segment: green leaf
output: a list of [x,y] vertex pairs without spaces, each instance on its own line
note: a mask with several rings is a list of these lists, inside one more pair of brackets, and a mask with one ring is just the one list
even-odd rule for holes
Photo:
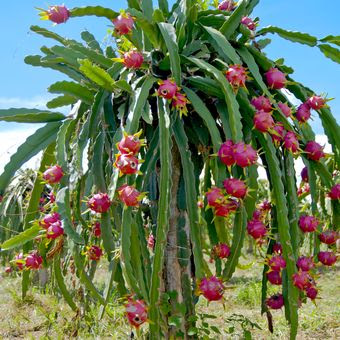
[[36,25],[32,25],[30,28],[30,30],[47,38],[50,38],[55,40],[59,42],[64,45],[66,45],[67,41],[67,39],[65,39],[56,33]]
[[165,41],[165,43],[167,47],[170,59],[170,63],[171,67],[172,75],[178,86],[182,85],[181,84],[181,64],[178,49],[176,33],[174,26],[168,23],[158,23],[158,26]]
[[70,10],[70,17],[74,17],[91,16],[105,17],[109,19],[110,20],[115,19],[119,14],[120,13],[116,12],[109,8],[105,8],[101,6],[88,6],[84,7],[76,7]]
[[208,95],[219,98],[223,99],[224,95],[217,83],[216,81],[210,78],[198,76],[191,76],[193,77],[188,77],[187,79],[191,85],[195,88],[200,90]]
[[87,43],[88,47],[95,51],[99,52],[99,53],[103,54],[103,52],[98,41],[95,38],[93,34],[92,34],[88,31],[84,31],[82,32],[81,33],[81,38]]
[[340,50],[329,45],[325,44],[320,44],[318,46],[322,53],[328,58],[334,61],[335,62],[340,64]]
[[21,246],[29,241],[33,240],[36,236],[38,236],[39,232],[41,229],[39,225],[40,224],[36,224],[31,227],[31,228],[27,229],[19,234],[7,240],[2,244],[0,246],[1,251],[3,251],[7,250]]
[[312,46],[316,46],[317,42],[317,38],[306,33],[303,33],[295,31],[291,31],[287,30],[274,26],[267,26],[257,32],[256,36],[264,35],[268,33],[275,33],[282,37],[283,38],[290,41],[308,45],[314,47]]
[[40,123],[58,121],[65,119],[65,117],[62,113],[54,112],[46,110],[31,109],[23,108],[13,108],[9,109],[0,109],[0,121],[14,122],[33,123]]
[[158,0],[159,9],[163,12],[165,16],[167,16],[169,12],[169,10],[168,1],[166,0]]
[[237,7],[233,12],[230,17],[226,20],[220,29],[220,31],[228,40],[240,24],[240,22],[245,13],[247,2],[246,0],[240,0]]
[[241,62],[240,58],[233,47],[221,32],[211,27],[209,27],[203,26],[204,30],[208,33],[215,43],[218,48],[218,52],[220,51],[223,53],[222,58],[223,56],[226,60],[226,61],[230,59],[234,64],[241,64]]
[[148,20],[148,21],[152,22],[153,20],[153,5],[152,0],[144,0],[141,2],[141,6],[143,13]]
[[0,176],[0,194],[2,194],[6,188],[15,172],[27,161],[37,154],[55,140],[57,132],[61,124],[60,122],[52,122],[47,124],[43,127],[39,129],[33,134],[26,139],[26,140],[17,150],[11,157],[9,163],[5,167],[3,172]]
[[88,104],[92,104],[94,95],[92,91],[88,90],[88,88],[77,83],[68,81],[60,81],[49,86],[48,91],[51,93],[60,93],[68,95],[73,96],[83,101]]
[[339,36],[328,35],[328,36],[324,37],[326,38],[320,39],[320,41],[325,42],[331,43],[340,46],[340,36]]
[[75,97],[70,95],[62,95],[64,96],[60,96],[53,99],[48,102],[47,102],[46,106],[51,109],[66,106],[68,106],[76,103],[79,100]]

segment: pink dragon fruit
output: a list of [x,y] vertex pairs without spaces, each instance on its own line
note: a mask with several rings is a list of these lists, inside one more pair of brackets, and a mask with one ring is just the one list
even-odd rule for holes
[[287,80],[285,74],[278,69],[276,68],[270,68],[265,74],[266,80],[269,87],[273,89],[280,89],[284,88],[287,82]]
[[337,184],[333,186],[328,194],[329,198],[332,200],[340,200],[340,183],[338,184]]
[[263,211],[259,210],[260,209],[255,209],[252,216],[252,220],[260,221],[264,219],[264,216]]
[[43,178],[47,183],[52,185],[53,184],[59,183],[64,175],[62,168],[58,165],[56,165],[49,167],[43,174]]
[[14,262],[16,266],[20,271],[24,269],[25,260],[24,257],[23,253],[20,253],[16,255],[14,259]]
[[130,324],[135,327],[138,328],[144,323],[147,321],[147,308],[145,302],[142,300],[135,300],[129,297],[128,302],[125,306],[125,314]]
[[222,1],[218,6],[218,9],[221,10],[229,11],[229,12],[234,10],[236,6],[236,3],[232,0],[226,0]]
[[314,232],[319,224],[319,220],[315,217],[314,216],[302,215],[299,219],[299,226],[301,230],[305,233],[310,232]]
[[306,145],[304,150],[307,154],[307,157],[315,161],[319,161],[321,158],[325,157],[325,153],[323,152],[323,148],[321,145],[314,141],[308,141]]
[[283,125],[281,122],[277,122],[273,127],[272,130],[273,130],[271,134],[272,140],[277,144],[281,143],[284,139],[285,133],[286,135],[286,130],[285,130]]
[[57,221],[49,226],[47,230],[46,235],[47,239],[55,239],[64,234],[64,229],[61,222],[59,221]]
[[215,208],[219,206],[223,203],[224,199],[224,197],[222,189],[215,187],[211,187],[206,194],[206,196],[207,202],[210,207],[215,207]]
[[266,305],[270,308],[276,310],[282,308],[282,307],[284,304],[284,299],[282,294],[276,294],[272,296],[271,297],[266,299]]
[[247,225],[247,230],[249,235],[251,235],[254,239],[258,239],[263,237],[266,235],[267,231],[266,227],[261,221],[257,220],[250,220]]
[[261,96],[257,97],[253,97],[251,101],[251,104],[259,111],[271,112],[272,110],[272,106],[270,101],[269,98],[268,98],[264,96]]
[[186,95],[179,92],[176,92],[175,96],[172,100],[172,107],[179,111],[180,115],[181,118],[183,114],[184,115],[187,115],[188,109],[187,110],[187,105],[189,102],[187,98],[186,99]]
[[234,144],[232,140],[228,140],[222,144],[218,152],[218,156],[222,163],[226,165],[226,166],[230,166],[236,163],[234,158],[233,151]]
[[124,64],[126,68],[139,69],[142,65],[144,61],[144,58],[142,53],[135,51],[130,51],[123,54],[123,64]]
[[25,267],[28,269],[40,269],[41,265],[43,261],[42,257],[41,257],[37,251],[32,251],[25,259]]
[[112,21],[115,26],[115,30],[118,35],[125,35],[131,32],[133,28],[134,22],[134,20],[131,15],[127,13],[128,14],[120,14],[116,19],[112,20]]
[[221,259],[228,258],[230,254],[230,249],[228,245],[223,243],[219,243],[213,247],[212,254],[217,257]]
[[222,299],[224,292],[224,287],[222,281],[215,276],[211,276],[210,278],[206,277],[201,279],[199,283],[198,288],[199,292],[210,302],[211,301],[217,301]]
[[228,194],[234,197],[243,199],[246,196],[247,192],[247,187],[244,181],[234,178],[231,178],[224,180],[223,183],[225,189]]
[[260,209],[266,211],[270,211],[272,207],[271,203],[267,200],[264,200],[259,206]]
[[275,123],[273,119],[271,114],[268,112],[262,110],[260,111],[256,111],[256,112],[253,119],[254,127],[261,132],[266,132],[274,127]]
[[317,288],[315,286],[311,286],[306,288],[306,293],[307,297],[311,299],[311,300],[315,300],[317,296],[318,292]]
[[245,69],[242,65],[236,64],[232,65],[228,65],[230,66],[226,72],[226,77],[228,81],[234,89],[235,90],[236,90],[240,87],[245,87],[246,80],[248,79],[247,72],[246,67]]
[[11,272],[13,271],[12,267],[8,266],[4,268],[6,269],[3,271],[7,274],[13,273]]
[[119,168],[120,175],[127,175],[136,174],[138,171],[138,167],[139,163],[138,159],[134,156],[130,154],[122,154],[118,153],[117,155],[116,153],[116,159],[114,165],[118,170]]
[[254,31],[256,28],[256,23],[250,18],[246,16],[244,16],[241,20],[241,24],[247,27],[249,30]]
[[278,105],[281,111],[287,118],[291,117],[292,113],[292,110],[291,109],[286,103],[278,102]]
[[135,187],[124,184],[124,185],[117,189],[119,195],[119,199],[127,206],[132,206],[134,207],[139,206],[140,201],[142,200],[145,195],[145,193],[140,193]]
[[109,197],[106,193],[97,193],[99,194],[95,194],[89,199],[88,204],[87,202],[89,208],[93,211],[97,213],[104,213],[108,211],[111,205],[111,203]]
[[153,250],[155,245],[155,239],[153,235],[154,234],[150,234],[147,240],[147,244],[149,249]]
[[53,204],[55,202],[56,198],[53,192],[50,192],[48,196],[49,200],[50,203]]
[[233,156],[237,165],[243,168],[251,165],[255,164],[258,158],[257,152],[254,150],[250,144],[246,144],[242,142],[241,142],[234,144],[233,151]]
[[89,247],[87,251],[87,255],[89,259],[95,261],[99,261],[103,253],[102,249],[99,246],[93,245]]
[[320,251],[318,254],[318,260],[323,264],[327,266],[331,266],[336,263],[337,259],[337,257],[333,252],[329,251]]
[[279,242],[276,242],[273,246],[273,253],[282,254],[283,251],[282,246]]
[[271,269],[271,270],[275,271],[279,271],[284,268],[286,267],[286,262],[282,256],[280,255],[274,255],[276,256],[272,256],[269,260],[268,258],[268,265]]
[[297,120],[302,123],[304,123],[308,121],[311,116],[310,108],[307,103],[302,103],[298,108],[295,115]]
[[276,285],[281,285],[282,283],[282,279],[280,271],[276,271],[274,270],[272,271],[268,271],[266,274],[268,280],[271,284]]
[[101,226],[100,222],[96,221],[98,222],[95,222],[92,229],[92,234],[93,232],[94,237],[99,238],[101,235]]
[[141,131],[133,135],[128,135],[125,131],[123,137],[119,143],[117,143],[117,148],[120,152],[122,154],[129,154],[136,155],[139,151],[141,147],[143,144],[144,140],[140,140],[139,138],[142,132],[142,129]]
[[60,214],[55,212],[44,216],[44,217],[40,222],[39,220],[39,224],[42,228],[47,229],[52,224],[60,221]]
[[159,94],[157,95],[166,99],[173,99],[178,91],[179,89],[175,81],[173,81],[169,79],[168,79],[163,81],[163,80],[159,82],[159,87],[157,93]]
[[56,24],[59,24],[64,23],[69,19],[70,15],[70,13],[66,6],[62,5],[56,5],[54,6],[49,6],[48,10],[42,10],[39,14],[43,20],[49,20]]
[[215,208],[214,212],[216,216],[224,217],[228,217],[230,213],[234,212],[238,209],[240,205],[239,202],[233,199],[225,199],[221,204],[216,207]]
[[284,140],[283,147],[293,153],[295,153],[298,151],[299,147],[299,143],[297,137],[295,133],[291,131],[287,131],[287,132],[285,135]]
[[309,180],[308,172],[308,168],[306,167],[304,167],[301,172],[301,177],[303,182],[308,182]]
[[311,257],[304,256],[300,256],[297,261],[296,264],[298,268],[302,271],[310,271],[315,265],[313,261],[313,258]]
[[306,102],[307,105],[311,108],[315,110],[319,110],[327,106],[326,105],[327,100],[321,96],[313,95],[315,96],[310,97]]
[[335,244],[338,238],[338,234],[336,231],[332,230],[328,230],[326,231],[325,231],[320,234],[319,233],[319,238],[321,242],[326,244],[329,245]]
[[297,287],[300,290],[304,290],[308,288],[309,287],[311,287],[314,281],[310,275],[307,271],[298,271],[298,272],[293,274],[292,277],[293,285]]

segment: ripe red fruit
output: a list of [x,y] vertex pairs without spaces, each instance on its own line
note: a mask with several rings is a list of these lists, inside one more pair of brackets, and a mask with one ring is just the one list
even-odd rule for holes
[[165,80],[163,80],[159,82],[159,87],[157,92],[159,96],[164,98],[167,99],[173,99],[178,91],[179,89],[175,81],[173,81],[169,79]]
[[312,278],[307,271],[300,271],[298,272],[293,274],[292,277],[293,285],[297,287],[298,289],[303,290],[313,285],[311,284],[314,282]]
[[251,101],[251,104],[259,111],[271,112],[272,110],[271,102],[270,102],[269,98],[268,98],[264,96],[261,96],[257,97],[253,97]]
[[187,105],[189,102],[185,95],[177,91],[172,101],[172,107],[179,111],[181,117],[184,113],[184,115],[187,115],[187,110],[188,112]]
[[218,8],[219,10],[232,11],[234,10],[236,6],[235,5],[236,3],[232,0],[225,0],[221,2],[218,6]]
[[308,168],[306,167],[304,167],[301,172],[301,175],[302,181],[307,182],[309,181],[308,170]]
[[138,159],[134,156],[130,154],[116,154],[116,159],[114,165],[115,167],[119,169],[120,173],[120,175],[125,175],[136,174],[138,171],[138,167],[139,163]]
[[318,258],[321,263],[327,266],[331,266],[336,263],[337,259],[337,257],[333,252],[329,251],[320,251],[318,254]]
[[294,153],[298,150],[299,146],[299,143],[297,137],[295,133],[291,131],[288,131],[285,135],[284,140],[283,147],[288,150]]
[[243,199],[246,196],[247,192],[247,187],[244,181],[234,178],[231,178],[224,180],[223,183],[225,189],[228,194],[234,197]]
[[20,270],[23,270],[25,262],[25,260],[23,254],[24,253],[20,253],[16,255],[14,261],[15,259],[15,263],[16,267]]
[[292,110],[291,109],[286,103],[278,102],[278,105],[281,111],[287,118],[291,117],[292,113]]
[[144,323],[147,321],[147,308],[145,302],[142,300],[134,300],[130,298],[129,297],[128,302],[125,306],[125,314],[130,324],[135,327],[138,328]]
[[104,213],[108,211],[110,207],[111,203],[109,197],[106,193],[97,193],[99,194],[95,194],[89,199],[88,204],[87,202],[89,208],[93,211],[99,213]]
[[8,266],[4,268],[6,269],[3,271],[7,274],[9,274],[13,271],[12,267]]
[[257,153],[252,147],[250,144],[246,144],[242,142],[241,142],[234,144],[233,151],[233,156],[237,165],[243,168],[252,165],[256,163],[258,157]]
[[275,133],[273,132],[271,134],[272,140],[275,141],[273,142],[278,144],[281,143],[284,139],[284,138],[286,131],[284,128],[283,123],[279,122],[277,122],[272,129],[273,130],[275,131]]
[[254,210],[252,217],[253,220],[261,221],[264,217],[263,212],[261,210],[255,209],[257,210]]
[[241,24],[247,27],[249,30],[254,31],[256,28],[256,23],[250,18],[246,16],[241,19]]
[[315,110],[319,110],[325,107],[326,105],[326,99],[320,96],[315,95],[309,98],[308,98],[307,102],[306,102],[309,107]]
[[319,161],[321,158],[325,157],[325,153],[323,152],[323,148],[321,145],[314,141],[310,141],[306,143],[305,150],[303,150],[307,153],[307,157],[315,161]]
[[39,225],[45,229],[49,229],[47,228],[52,224],[57,222],[60,221],[60,214],[58,213],[50,213],[52,214],[45,215],[43,219],[40,222],[39,220]]
[[141,136],[142,131],[139,132],[133,135],[129,135],[125,133],[122,139],[118,144],[117,142],[117,148],[120,152],[122,154],[131,154],[136,155],[139,151],[142,145],[143,141],[139,139],[140,134]]
[[205,277],[200,280],[198,287],[199,291],[209,302],[212,301],[217,301],[222,299],[224,292],[224,287],[222,281],[215,276],[211,276],[210,278]]
[[97,238],[99,238],[101,235],[101,226],[100,222],[97,221],[93,226],[92,231],[93,235]]
[[332,230],[328,230],[326,231],[325,231],[320,234],[319,233],[319,238],[321,242],[326,244],[329,245],[335,244],[338,238],[338,234],[336,231]]
[[115,31],[120,35],[124,35],[129,33],[132,31],[134,23],[134,19],[132,18],[130,14],[120,14],[116,19],[112,20],[112,21],[115,26]]
[[206,194],[206,196],[207,202],[210,207],[215,207],[215,208],[219,206],[223,203],[224,197],[222,189],[215,187],[211,187]]
[[253,119],[254,127],[261,132],[266,132],[274,127],[275,123],[272,117],[272,115],[268,112],[262,110],[260,111],[256,111],[256,112]]
[[66,6],[62,5],[56,5],[54,6],[49,6],[48,10],[46,11],[41,11],[40,16],[44,19],[49,20],[57,24],[65,23],[69,18],[70,17],[70,13]]
[[247,225],[247,230],[250,236],[251,235],[254,239],[258,239],[263,237],[266,235],[267,231],[266,227],[261,221],[257,220],[250,220]]
[[271,270],[275,271],[279,271],[284,268],[286,267],[286,262],[282,256],[280,255],[274,255],[276,256],[272,256],[268,261],[268,265],[271,269]]
[[302,271],[308,271],[312,269],[315,265],[312,257],[300,256],[297,261],[296,264],[298,268]]
[[273,246],[273,253],[282,254],[283,251],[282,246],[281,244],[277,242],[277,244],[276,242]]
[[126,184],[117,189],[119,195],[119,199],[127,206],[134,206],[134,207],[138,206],[140,201],[141,201],[144,196],[145,195],[141,193],[136,189],[132,186]]
[[88,259],[89,258],[90,260],[99,261],[103,253],[102,249],[99,246],[93,245],[87,250]]
[[123,54],[123,65],[124,63],[125,67],[130,68],[137,69],[141,67],[144,61],[144,58],[142,53],[135,51],[130,51]]
[[55,239],[64,234],[64,229],[61,222],[59,221],[57,221],[49,226],[47,230],[46,235],[47,239]]
[[271,203],[267,200],[264,200],[259,206],[260,209],[266,211],[270,211],[272,207]]
[[247,74],[246,68],[238,64],[234,64],[236,65],[229,65],[229,67],[227,71],[226,72],[226,77],[228,81],[235,90],[236,90],[240,87],[245,87],[245,83],[248,77]]
[[296,118],[299,122],[304,123],[309,119],[311,115],[310,108],[307,103],[302,103],[298,108],[296,112]]
[[318,291],[316,287],[315,286],[311,286],[307,288],[306,289],[306,293],[307,297],[311,299],[311,300],[315,300],[316,296],[317,298]]
[[41,257],[37,251],[33,251],[26,257],[25,262],[25,267],[28,269],[40,269],[41,265],[43,261],[42,257]]
[[266,305],[270,308],[275,310],[278,309],[282,308],[282,307],[284,304],[284,299],[282,294],[276,294],[272,296],[271,297],[266,299]]
[[49,197],[49,201],[51,204],[55,202],[56,198],[53,192],[50,192],[48,196]]
[[153,235],[154,234],[150,234],[147,240],[147,244],[150,249],[153,250],[155,245],[155,239]]
[[304,233],[309,232],[314,232],[319,224],[319,222],[317,218],[313,216],[303,215],[299,217],[299,226],[300,228]]
[[285,74],[278,69],[276,68],[270,68],[265,74],[266,80],[269,87],[273,89],[280,89],[284,88],[287,82]]
[[282,279],[280,271],[268,271],[266,275],[269,282],[274,285],[281,285],[282,283]]
[[221,259],[228,258],[230,254],[230,249],[228,245],[223,243],[220,243],[214,246],[212,251],[213,255]]
[[56,165],[49,167],[43,174],[43,179],[48,183],[52,185],[53,184],[59,183],[64,175],[62,168],[58,165]]
[[329,199],[336,200],[340,200],[340,183],[338,184],[337,184],[333,186],[328,194],[328,196],[331,198]]
[[218,152],[218,156],[222,163],[223,163],[227,166],[231,166],[231,165],[235,164],[235,160],[233,154],[233,150],[234,144],[232,140],[228,140],[222,144]]

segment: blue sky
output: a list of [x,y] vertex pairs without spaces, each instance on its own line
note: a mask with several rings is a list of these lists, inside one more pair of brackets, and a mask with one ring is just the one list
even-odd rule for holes
[[[94,33],[98,40],[103,42],[110,22],[104,19],[92,18],[75,18],[62,25],[52,26],[50,22],[40,21],[35,7],[47,8],[51,2],[35,0],[13,0],[2,2],[0,17],[1,45],[0,61],[1,69],[0,96],[0,108],[15,106],[40,107],[50,96],[46,90],[49,84],[65,78],[56,72],[47,69],[30,67],[23,62],[24,57],[29,54],[39,54],[39,48],[43,45],[51,46],[55,43],[51,40],[45,39],[29,31],[29,26],[33,24],[42,26],[55,31],[62,35],[73,38],[79,38],[79,34],[84,28]],[[262,0],[253,15],[260,17],[260,27],[272,24],[288,29],[308,32],[318,37],[323,37],[329,34],[339,35],[339,26],[340,0],[334,0],[323,2],[316,0]],[[337,97],[330,104],[334,115],[339,119],[340,115],[340,69],[339,65],[324,57],[318,49],[289,42],[272,35],[273,43],[265,50],[271,58],[284,57],[287,65],[292,66],[295,70],[294,78],[312,88],[318,93],[327,93],[329,97]],[[100,5],[118,10],[126,6],[126,1],[120,0],[64,0],[65,5],[69,7],[92,5]],[[5,140],[2,133],[18,129],[19,125],[0,122],[0,140]],[[313,124],[314,129],[319,135],[323,133],[319,121],[315,120]],[[26,124],[20,126],[21,131],[29,129]]]

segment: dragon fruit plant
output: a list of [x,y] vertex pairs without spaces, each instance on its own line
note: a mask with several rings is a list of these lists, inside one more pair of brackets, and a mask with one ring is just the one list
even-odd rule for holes
[[[335,245],[340,224],[339,175],[340,129],[327,104],[327,99],[294,79],[294,71],[281,60],[273,61],[263,52],[270,39],[263,39],[268,33],[316,48],[334,61],[340,63],[335,37],[330,35],[322,39],[307,34],[271,26],[261,28],[261,21],[251,14],[259,0],[215,1],[208,8],[199,0],[177,0],[172,7],[167,0],[159,0],[157,9],[151,0],[127,0],[128,8],[119,12],[98,6],[68,8],[64,6],[52,6],[41,15],[55,24],[67,24],[78,17],[95,16],[111,25],[116,45],[103,47],[89,31],[81,32],[82,41],[65,38],[50,30],[34,25],[31,31],[55,41],[55,46],[41,48],[42,54],[25,57],[26,64],[50,68],[60,72],[68,79],[51,84],[49,91],[60,95],[47,103],[49,110],[23,109],[0,110],[0,121],[47,123],[31,135],[12,157],[0,177],[1,209],[8,209],[7,201],[13,199],[10,183],[17,170],[32,156],[43,151],[39,173],[34,183],[23,210],[22,233],[8,240],[0,238],[2,252],[18,247],[15,262],[22,275],[24,297],[29,287],[32,270],[52,265],[56,284],[73,311],[83,310],[72,287],[63,279],[71,257],[74,276],[91,297],[90,302],[101,304],[101,318],[115,287],[122,297],[133,296],[126,305],[127,320],[138,332],[146,331],[150,339],[189,337],[188,330],[194,326],[196,303],[199,298],[219,304],[227,293],[225,289],[237,266],[245,240],[254,244],[265,257],[262,284],[262,312],[271,320],[270,314],[283,307],[290,326],[290,339],[296,339],[299,304],[309,299],[315,300],[318,293],[315,271],[318,265],[332,266],[336,261]],[[325,154],[309,124],[312,116],[319,116],[333,153]],[[104,258],[110,261],[106,287],[99,292],[94,282],[96,264]],[[258,200],[258,168],[264,166],[269,184],[268,194],[263,203]],[[309,190],[298,189],[301,176],[295,172],[294,160],[299,158],[305,163],[302,180]],[[267,288],[270,283],[283,288],[276,295],[268,296]],[[66,116],[58,112],[57,108],[72,105],[72,112]],[[159,308],[165,293],[170,299],[168,308]],[[40,200],[45,185],[54,196]],[[305,242],[310,245],[308,254],[300,252]],[[302,103],[296,108],[290,100],[294,97]],[[175,326],[168,322],[174,315],[179,321]]]

